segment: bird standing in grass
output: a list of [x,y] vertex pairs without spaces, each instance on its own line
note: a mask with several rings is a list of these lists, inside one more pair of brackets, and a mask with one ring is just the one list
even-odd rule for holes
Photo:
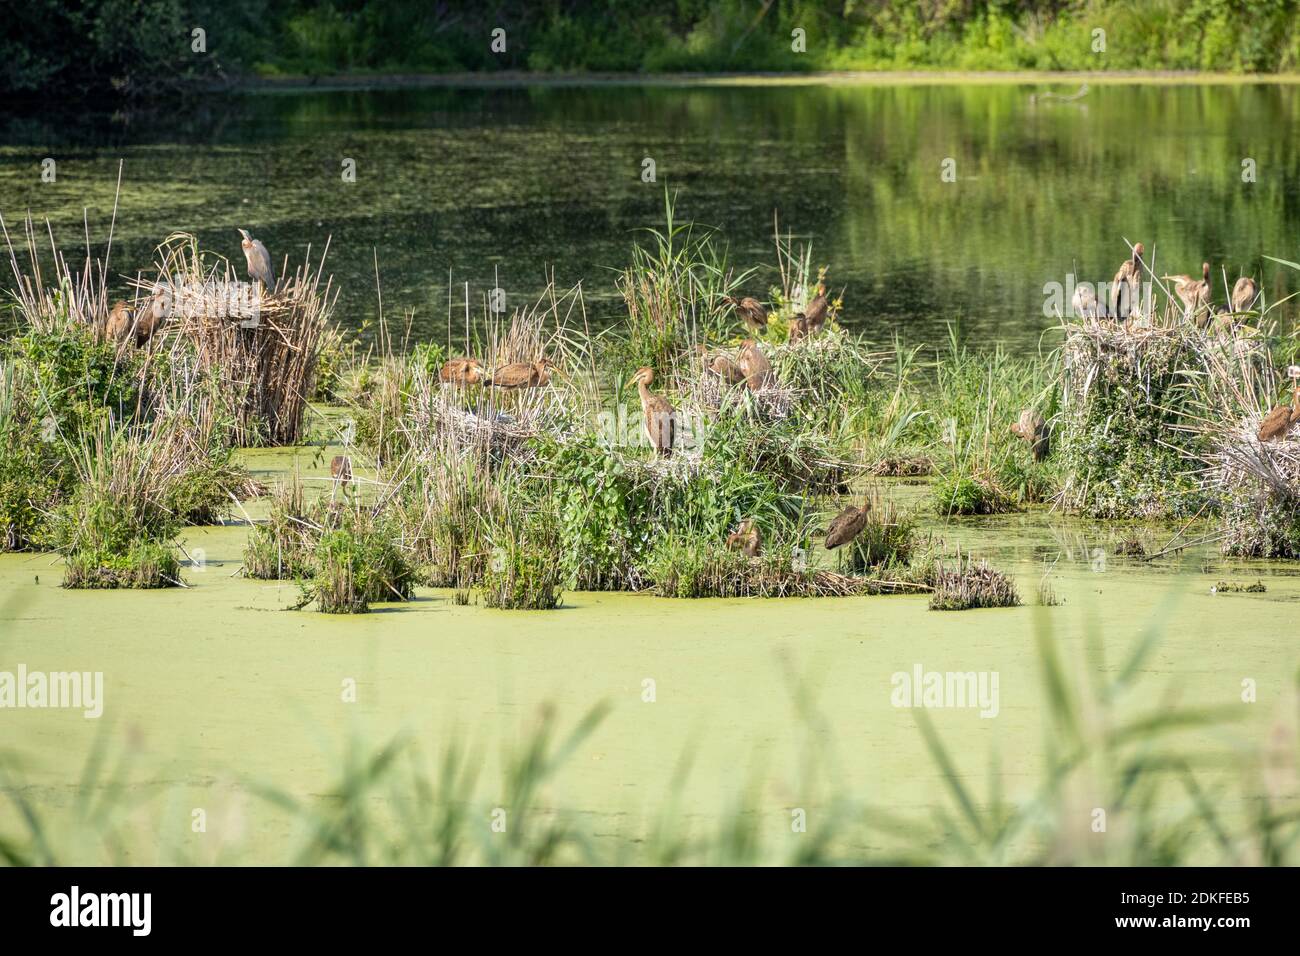
[[242,237],[241,246],[246,258],[247,270],[250,280],[259,282],[267,293],[274,291],[276,285],[274,271],[270,255],[265,246],[260,240],[252,238],[247,230],[238,229]]
[[773,384],[773,374],[771,364],[753,339],[746,339],[742,344],[738,366],[744,375],[747,387],[754,392],[758,392],[769,385]]
[[825,539],[825,547],[829,550],[833,550],[855,539],[864,529],[872,505],[868,499],[861,507],[847,506],[829,525]]
[[1117,320],[1128,319],[1139,300],[1143,269],[1142,260],[1144,249],[1143,244],[1139,242],[1133,248],[1131,257],[1122,264],[1114,277],[1110,292],[1110,315]]
[[512,363],[497,368],[491,376],[490,384],[498,387],[511,389],[544,387],[550,383],[550,370],[555,367],[551,360],[544,358],[533,363]]
[[1292,382],[1292,404],[1277,405],[1266,415],[1258,430],[1257,437],[1260,442],[1268,442],[1283,439],[1288,435],[1291,429],[1300,419],[1300,385],[1297,381],[1300,377],[1300,366],[1289,366],[1286,373]]
[[472,358],[458,358],[447,361],[441,368],[439,374],[439,381],[445,384],[452,384],[464,386],[482,384],[486,381],[485,371],[480,361]]
[[642,409],[644,430],[657,455],[667,458],[671,457],[675,438],[674,408],[667,399],[649,390],[654,378],[654,370],[649,366],[638,369],[628,384],[637,383]]
[[1043,416],[1034,409],[1026,408],[1020,414],[1018,421],[1010,426],[1010,431],[1024,440],[1030,447],[1035,461],[1040,462],[1045,459],[1049,451],[1050,436]]
[[766,329],[768,321],[767,311],[759,301],[752,297],[745,297],[738,299],[732,296],[723,296],[723,302],[731,306],[739,313],[745,324],[753,333],[760,334]]
[[346,484],[351,482],[352,478],[352,469],[350,458],[345,455],[337,455],[332,458],[330,470],[332,479],[337,483],[341,483]]
[[160,285],[156,284],[150,297],[137,313],[135,323],[136,345],[143,348],[171,316],[173,309],[172,296]]
[[1234,286],[1231,298],[1233,311],[1240,313],[1250,311],[1259,295],[1259,287],[1253,278],[1243,276],[1238,279]]
[[749,557],[755,557],[760,554],[762,544],[761,533],[753,519],[746,519],[739,524],[736,531],[728,535],[726,545],[729,550],[738,551]]

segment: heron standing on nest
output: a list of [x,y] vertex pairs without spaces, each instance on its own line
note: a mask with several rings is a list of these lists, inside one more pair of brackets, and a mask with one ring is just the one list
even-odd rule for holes
[[273,265],[268,251],[263,243],[259,240],[252,238],[248,231],[242,229],[238,230],[242,236],[241,247],[246,258],[247,270],[250,280],[259,282],[262,286],[264,292],[269,293],[275,290],[275,278]]
[[532,363],[511,363],[497,368],[492,375],[489,384],[503,388],[514,389],[543,387],[549,384],[551,379],[550,370],[556,367],[551,360],[544,358]]
[[751,391],[756,392],[773,383],[773,374],[771,364],[753,339],[746,339],[742,344],[739,362],[739,367],[745,378],[745,383]]
[[442,383],[464,386],[482,384],[486,381],[485,371],[480,361],[472,358],[458,358],[447,361],[441,368],[439,374],[439,379]]
[[1131,257],[1122,264],[1114,277],[1110,292],[1110,315],[1116,320],[1127,319],[1133,312],[1136,305],[1139,301],[1143,267],[1142,260],[1144,245],[1140,242],[1133,246]]
[[752,297],[744,297],[739,300],[732,296],[723,296],[723,302],[731,306],[739,313],[745,324],[754,334],[760,334],[766,329],[768,321],[767,311],[759,301]]
[[1164,276],[1163,278],[1175,283],[1175,293],[1184,306],[1186,318],[1195,318],[1203,307],[1208,315],[1211,303],[1210,265],[1203,261],[1202,278],[1198,280],[1186,275]]
[[810,336],[820,331],[825,324],[830,304],[826,294],[826,287],[823,281],[819,281],[816,290],[817,294],[808,304],[803,312],[802,333]]
[[1234,286],[1231,297],[1233,311],[1238,313],[1247,312],[1252,308],[1259,294],[1259,287],[1253,278],[1243,276],[1238,279]]
[[1286,372],[1292,383],[1292,404],[1275,406],[1265,417],[1259,428],[1257,435],[1259,442],[1268,442],[1283,439],[1288,435],[1291,429],[1300,419],[1300,381],[1300,366],[1289,366]]
[[674,408],[666,398],[649,391],[654,378],[654,370],[650,367],[640,367],[628,383],[637,383],[642,408],[644,429],[649,440],[657,455],[667,458],[671,457],[675,438]]
[[749,557],[756,557],[760,554],[762,545],[761,534],[754,520],[750,518],[741,522],[736,531],[728,535],[726,545],[729,550],[738,551]]

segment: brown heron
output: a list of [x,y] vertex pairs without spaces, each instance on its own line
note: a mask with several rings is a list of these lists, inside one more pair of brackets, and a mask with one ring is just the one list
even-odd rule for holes
[[867,499],[861,507],[847,506],[829,525],[825,539],[825,547],[829,550],[833,550],[855,539],[864,529],[872,505]]
[[803,327],[804,334],[811,335],[820,331],[825,323],[829,308],[829,301],[826,295],[826,287],[824,283],[819,281],[817,287],[817,294],[807,305],[803,313],[804,318]]
[[1286,437],[1295,423],[1300,420],[1300,385],[1297,381],[1300,377],[1300,366],[1289,366],[1287,372],[1292,381],[1292,402],[1289,406],[1285,404],[1274,407],[1265,417],[1259,428],[1257,435],[1259,441],[1266,442],[1278,440]]
[[1243,276],[1238,279],[1234,286],[1231,297],[1233,312],[1248,312],[1253,306],[1259,294],[1259,287],[1253,278]]
[[738,551],[749,557],[755,557],[760,554],[762,545],[761,533],[753,519],[745,519],[739,525],[736,530],[728,535],[726,545],[729,550]]
[[439,381],[445,384],[452,384],[464,386],[482,384],[488,379],[480,361],[473,358],[457,358],[445,362],[439,373]]
[[801,312],[794,315],[789,322],[788,341],[791,344],[797,343],[808,336],[808,321],[806,315]]
[[511,363],[497,368],[491,376],[490,384],[498,387],[514,389],[521,388],[536,388],[548,385],[551,379],[550,370],[555,367],[551,360],[544,358],[533,363]]
[[120,343],[126,340],[132,325],[132,318],[130,308],[124,300],[119,300],[114,303],[106,321],[104,329],[106,339],[111,342]]
[[732,358],[721,351],[709,354],[703,345],[699,347],[704,360],[706,370],[716,375],[729,385],[735,385],[744,382],[745,377],[740,368]]
[[1175,283],[1175,293],[1184,305],[1186,316],[1192,317],[1203,308],[1209,309],[1211,294],[1210,270],[1209,262],[1203,262],[1202,278],[1198,280],[1186,274],[1162,277]]
[[739,313],[745,324],[755,334],[763,332],[767,328],[768,318],[766,310],[758,300],[752,297],[745,297],[738,299],[732,296],[723,296],[723,302],[731,306]]
[[1072,301],[1073,310],[1078,318],[1085,319],[1096,319],[1098,315],[1098,303],[1095,292],[1090,284],[1084,283],[1076,286]]
[[273,266],[270,255],[265,246],[260,240],[253,239],[247,230],[242,229],[238,230],[242,236],[241,247],[246,258],[247,270],[250,280],[260,282],[265,292],[272,292],[275,288],[275,279]]
[[173,310],[172,296],[160,285],[155,285],[151,296],[138,311],[135,322],[135,336],[137,346],[144,347],[170,317]]
[[753,339],[746,339],[742,344],[739,362],[739,367],[745,377],[745,383],[750,390],[756,392],[775,382],[771,364]]
[[1030,446],[1034,460],[1040,462],[1045,459],[1049,451],[1050,435],[1042,415],[1034,409],[1026,408],[1021,411],[1018,421],[1010,426],[1011,432],[1021,438]]
[[1131,257],[1122,264],[1114,277],[1110,292],[1110,315],[1117,320],[1128,318],[1139,300],[1142,277],[1142,257],[1144,250],[1143,244],[1139,242],[1133,248]]
[[639,368],[628,384],[637,383],[642,408],[644,428],[647,436],[657,455],[671,457],[675,436],[674,408],[664,397],[651,392],[649,387],[654,380],[654,370],[649,366]]
[[335,455],[331,462],[330,471],[332,479],[337,483],[350,483],[352,479],[352,469],[350,458],[345,455]]

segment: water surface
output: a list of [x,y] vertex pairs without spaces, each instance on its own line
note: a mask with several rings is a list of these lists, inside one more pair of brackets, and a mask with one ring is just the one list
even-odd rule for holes
[[[1094,282],[1108,280],[1127,252],[1123,237],[1154,247],[1159,272],[1195,272],[1204,258],[1230,276],[1253,272],[1273,300],[1289,292],[1287,272],[1262,254],[1299,260],[1300,157],[1294,148],[1300,89],[1289,85],[1101,85],[1076,102],[1032,100],[1048,86],[988,85],[553,86],[271,93],[216,98],[182,114],[144,117],[12,118],[0,123],[0,211],[10,223],[27,213],[51,219],[65,245],[81,246],[84,207],[95,239],[108,232],[119,160],[126,162],[113,266],[128,273],[148,259],[153,244],[175,230],[193,231],[212,249],[240,259],[236,227],[250,227],[278,256],[298,257],[331,237],[330,267],[342,283],[340,319],[354,327],[377,314],[375,259],[389,316],[411,308],[423,335],[446,329],[449,275],[455,314],[460,316],[466,281],[475,311],[498,277],[513,306],[538,293],[550,269],[562,285],[583,281],[596,325],[618,319],[610,269],[623,266],[638,229],[661,222],[665,186],[678,196],[678,215],[718,227],[737,267],[768,267],[751,286],[760,293],[773,280],[772,220],[813,243],[816,262],[831,265],[832,286],[844,290],[846,323],[882,338],[900,330],[910,342],[939,342],[953,320],[972,338],[1030,348],[1054,321],[1043,314],[1043,286],[1073,273]],[[58,159],[57,183],[39,182],[43,157]],[[343,159],[356,162],[356,184],[342,183]],[[641,181],[646,156],[655,160],[657,183]],[[941,181],[944,160],[955,160],[956,182]],[[1253,160],[1256,182],[1242,182],[1245,160]]]

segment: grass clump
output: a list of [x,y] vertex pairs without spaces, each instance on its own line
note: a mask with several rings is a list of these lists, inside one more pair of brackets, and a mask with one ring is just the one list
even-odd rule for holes
[[368,508],[346,505],[338,510],[339,526],[321,531],[314,548],[311,581],[303,584],[304,600],[314,600],[319,611],[326,613],[366,613],[372,603],[408,600],[412,595],[415,576],[405,556],[395,543],[393,529]]
[[994,608],[1019,606],[1021,601],[1013,582],[1003,573],[991,567],[983,560],[976,562],[972,557],[965,560],[958,554],[952,567],[940,563],[935,576],[934,585],[929,604],[931,610],[964,610],[978,608]]
[[871,504],[863,529],[845,548],[847,568],[853,574],[869,574],[907,568],[911,564],[916,548],[917,523],[915,515],[903,511],[878,492],[869,497]]
[[528,511],[519,508],[510,508],[491,519],[485,535],[490,547],[490,554],[479,585],[479,591],[486,606],[491,608],[533,610],[549,610],[560,607],[564,585],[569,575],[569,564],[561,547],[560,526],[551,509]]
[[265,580],[304,579],[314,575],[313,551],[316,537],[314,530],[322,525],[324,513],[320,507],[310,508],[305,504],[302,483],[296,477],[277,488],[273,496],[267,521],[252,528],[247,539],[243,557],[243,572],[246,577]]
[[1173,518],[1194,516],[1207,501],[1190,462],[1200,455],[1201,437],[1186,427],[1194,413],[1189,378],[1204,368],[1200,330],[1183,322],[1131,330],[1091,323],[1067,326],[1064,396],[1059,442],[1060,465],[1064,480],[1060,500],[1069,511],[1096,518]]
[[948,515],[986,515],[1003,513],[1013,508],[1013,504],[1008,494],[998,485],[995,477],[986,474],[976,475],[949,473],[937,478],[932,491],[938,513]]
[[660,596],[677,598],[845,596],[865,592],[865,583],[841,574],[808,566],[806,546],[775,543],[754,558],[730,549],[718,539],[697,534],[670,535],[657,541],[647,558],[645,569]]

